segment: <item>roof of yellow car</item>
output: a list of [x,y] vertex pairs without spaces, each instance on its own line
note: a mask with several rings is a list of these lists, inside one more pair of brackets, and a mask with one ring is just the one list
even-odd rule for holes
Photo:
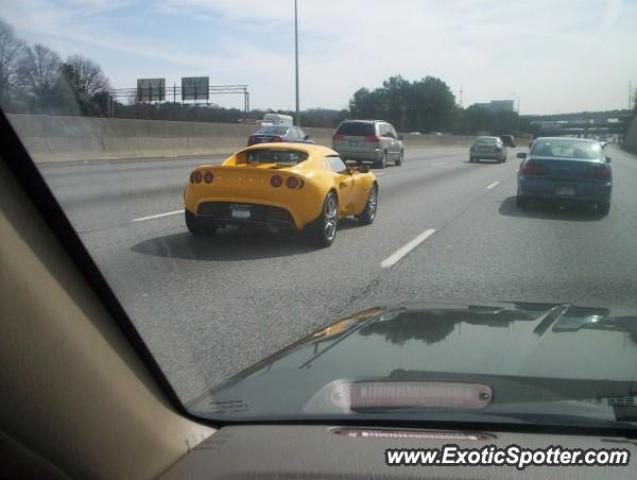
[[339,155],[335,151],[328,147],[315,144],[294,143],[278,142],[272,143],[262,143],[253,145],[246,148],[239,152],[262,149],[280,149],[295,150],[307,153],[309,155]]

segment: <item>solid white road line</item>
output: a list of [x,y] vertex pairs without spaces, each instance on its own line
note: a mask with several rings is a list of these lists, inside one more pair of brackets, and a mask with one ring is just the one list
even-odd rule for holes
[[435,233],[436,229],[428,229],[400,248],[380,263],[381,268],[389,268],[396,264],[400,260],[423,242],[428,238]]
[[386,174],[386,172],[372,172],[377,176],[381,176]]
[[438,163],[434,163],[430,165],[432,167],[441,166],[446,164],[448,162],[436,162]]
[[495,182],[494,182],[485,188],[488,190],[489,190],[497,186],[501,182],[497,181]]
[[183,214],[184,210],[185,209],[179,209],[181,210],[177,210],[158,214],[149,216],[136,218],[131,220],[131,223],[134,223],[146,221],[181,214]]

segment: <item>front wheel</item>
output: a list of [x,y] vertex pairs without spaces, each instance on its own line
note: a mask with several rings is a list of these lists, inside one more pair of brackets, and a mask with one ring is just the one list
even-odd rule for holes
[[198,236],[212,236],[216,233],[217,227],[212,221],[208,220],[203,220],[197,217],[193,214],[187,210],[185,210],[185,219],[186,225],[191,234]]
[[320,216],[313,224],[309,226],[309,237],[311,242],[318,247],[329,247],[333,242],[336,235],[338,219],[338,200],[334,192],[329,192],[325,199]]
[[378,187],[375,183],[371,189],[364,209],[362,213],[356,217],[362,224],[367,225],[372,224],[376,216],[378,203]]
[[395,161],[395,166],[401,166],[403,162],[404,158],[404,152],[402,149],[401,151],[398,158]]

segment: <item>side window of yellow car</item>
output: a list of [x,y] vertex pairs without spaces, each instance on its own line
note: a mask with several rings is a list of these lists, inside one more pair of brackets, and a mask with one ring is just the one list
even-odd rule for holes
[[336,173],[343,174],[347,173],[347,166],[339,156],[327,156],[325,158],[326,162],[330,169]]

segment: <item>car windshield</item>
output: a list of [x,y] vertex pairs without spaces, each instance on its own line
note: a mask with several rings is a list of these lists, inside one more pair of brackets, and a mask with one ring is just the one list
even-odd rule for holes
[[306,153],[294,150],[280,150],[259,149],[255,150],[251,150],[246,153],[246,159],[247,163],[253,163],[266,164],[271,163],[295,165],[305,160],[309,157]]
[[287,134],[289,127],[281,126],[264,126],[257,131],[256,134],[267,135],[283,135]]
[[601,145],[596,142],[592,142],[572,141],[560,139],[554,139],[550,140],[540,140],[535,143],[530,155],[541,156],[548,156],[579,159],[601,159],[603,151]]
[[507,423],[575,427],[632,427],[634,402],[637,359],[637,28],[637,2],[481,2],[474,0],[380,2],[376,0],[321,1],[175,0],[5,0],[0,3],[0,108],[30,157],[1,155],[31,173],[24,187],[35,199],[54,194],[42,212],[60,230],[58,203],[74,230],[59,232],[75,261],[102,283],[100,291],[129,336],[137,332],[155,361],[152,372],[175,392],[183,411],[216,425],[227,422],[314,421],[336,426],[342,422],[443,422],[447,426]]
[[351,136],[367,136],[374,135],[375,129],[374,124],[367,122],[344,122],[337,128],[337,133],[344,135]]

